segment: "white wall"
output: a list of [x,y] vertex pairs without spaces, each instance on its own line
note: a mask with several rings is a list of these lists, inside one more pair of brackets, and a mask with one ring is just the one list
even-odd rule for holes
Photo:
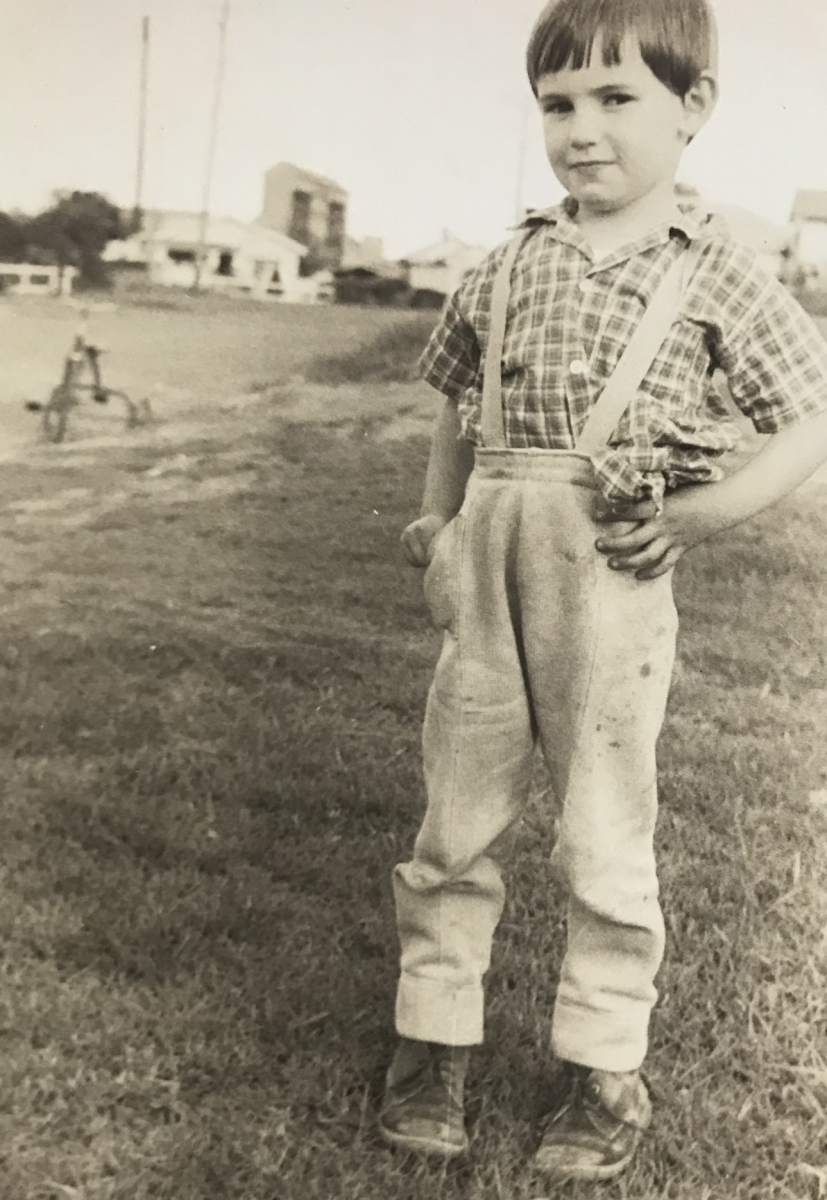
[[[221,252],[218,248],[208,248],[201,277],[201,285],[212,290],[243,290],[263,298],[272,295],[267,289],[276,266],[281,278],[282,299],[290,301],[299,290],[299,255],[287,249],[276,259],[273,249],[268,247],[264,258],[260,246],[251,249],[241,248],[233,250],[233,275],[217,275]],[[175,262],[169,256],[169,249],[194,250],[191,246],[171,246],[161,243],[153,243],[149,255],[150,276],[153,281],[168,286],[193,287],[196,281],[195,262]]]
[[6,290],[14,294],[43,295],[67,295],[71,294],[74,279],[77,274],[75,267],[65,267],[62,272],[57,266],[45,266],[33,264],[9,263],[0,263],[0,277],[5,277]]
[[797,258],[805,265],[817,266],[822,274],[827,274],[827,222],[820,222],[810,221],[801,223],[797,248]]

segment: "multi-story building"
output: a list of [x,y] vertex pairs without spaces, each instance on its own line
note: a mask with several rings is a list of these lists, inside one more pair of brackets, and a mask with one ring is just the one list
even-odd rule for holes
[[283,161],[265,172],[263,211],[259,219],[260,224],[286,235],[307,248],[307,258],[310,269],[335,269],[341,266],[345,251],[348,193],[333,180]]

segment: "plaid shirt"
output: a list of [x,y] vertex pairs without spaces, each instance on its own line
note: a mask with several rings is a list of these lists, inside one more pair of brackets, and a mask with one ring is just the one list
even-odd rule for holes
[[[739,435],[728,408],[714,387],[713,372],[723,370],[735,403],[761,433],[775,433],[827,409],[827,342],[785,288],[759,263],[756,253],[732,240],[723,221],[694,206],[682,208],[681,219],[597,262],[565,204],[529,216],[523,225],[534,230],[515,262],[503,354],[502,385],[506,445],[517,448],[574,449],[590,409],[613,371],[647,304],[687,240],[702,239],[699,261],[672,329],[605,451],[594,457],[600,488],[609,500],[660,499],[665,489],[722,478],[716,458],[737,445]],[[423,379],[458,404],[463,436],[479,445],[482,371],[488,335],[493,284],[505,246],[493,251],[452,296],[419,364]]]

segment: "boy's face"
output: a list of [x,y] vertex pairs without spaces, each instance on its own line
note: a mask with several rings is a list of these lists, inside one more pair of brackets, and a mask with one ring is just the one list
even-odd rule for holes
[[671,197],[677,168],[687,142],[705,122],[714,102],[714,82],[710,79],[682,99],[661,83],[642,59],[636,39],[629,39],[623,47],[620,64],[604,66],[600,42],[596,38],[590,61],[578,70],[567,68],[541,76],[538,82],[538,99],[543,117],[546,150],[554,173],[567,191],[579,204],[579,214],[585,218],[616,214],[657,192]]

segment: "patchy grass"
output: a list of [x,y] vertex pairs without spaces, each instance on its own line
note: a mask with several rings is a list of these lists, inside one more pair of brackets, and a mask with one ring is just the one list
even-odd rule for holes
[[304,375],[309,382],[332,384],[370,382],[409,382],[415,378],[417,362],[438,319],[436,313],[409,313],[403,317],[397,316],[394,324],[380,331],[371,339],[356,347],[343,352],[318,357],[311,362]]
[[[477,1055],[470,1087],[474,1150],[468,1162],[446,1170],[394,1156],[376,1138],[375,1109],[389,1052],[397,953],[388,873],[409,848],[422,810],[418,741],[424,696],[437,647],[412,572],[400,563],[398,530],[418,505],[427,441],[397,443],[283,423],[226,441],[121,450],[61,472],[31,462],[3,470],[4,629],[0,682],[4,802],[1,810],[0,1195],[41,1200],[532,1200],[546,1191],[527,1168],[553,1071],[546,1043],[562,940],[562,898],[548,868],[552,837],[542,774],[517,842],[489,988],[487,1046]],[[817,1170],[826,1169],[825,813],[807,798],[827,788],[824,515],[815,498],[801,498],[693,554],[679,572],[680,662],[661,754],[663,811],[658,835],[670,938],[648,1067],[657,1100],[656,1125],[630,1175],[599,1190],[610,1200],[801,1200],[818,1194]],[[571,1184],[554,1195],[586,1200],[594,1189]],[[237,487],[201,488],[213,478],[235,480]],[[142,486],[175,476],[175,490]]]
[[[184,406],[198,407],[255,390],[262,391],[302,376],[311,362],[325,355],[347,355],[399,323],[399,310],[351,306],[278,304],[220,295],[192,295],[184,291],[156,288],[148,293],[149,306],[132,304],[128,298],[105,302],[90,315],[89,336],[106,347],[102,368],[107,385],[124,389],[136,399],[149,394],[161,419]],[[24,399],[45,399],[58,380],[79,319],[78,309],[57,301],[19,296],[0,304],[0,314],[13,350],[0,363],[0,402],[21,411]]]

